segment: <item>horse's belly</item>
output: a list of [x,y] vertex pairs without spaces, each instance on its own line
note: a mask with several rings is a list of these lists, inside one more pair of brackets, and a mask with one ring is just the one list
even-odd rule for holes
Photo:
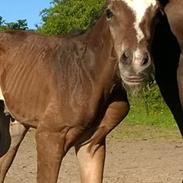
[[[13,118],[22,123],[29,125],[30,122],[31,126],[36,127],[38,122],[43,114],[46,108],[47,102],[49,97],[47,96],[49,95],[44,86],[44,84],[42,84],[42,88],[40,82],[38,82],[39,86],[33,86],[25,84],[22,82],[17,80],[17,86],[13,86],[12,84],[6,85],[4,82],[1,90],[0,88],[0,100],[3,100],[5,104],[5,112],[8,112]],[[37,81],[32,81],[35,82]]]

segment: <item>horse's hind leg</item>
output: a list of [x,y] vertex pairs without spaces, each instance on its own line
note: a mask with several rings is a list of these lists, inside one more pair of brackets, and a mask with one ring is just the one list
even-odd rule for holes
[[7,172],[13,161],[19,147],[25,135],[28,130],[28,128],[24,127],[24,126],[17,122],[13,122],[10,126],[11,144],[11,145],[8,151],[5,155],[0,158],[0,183],[3,183]]

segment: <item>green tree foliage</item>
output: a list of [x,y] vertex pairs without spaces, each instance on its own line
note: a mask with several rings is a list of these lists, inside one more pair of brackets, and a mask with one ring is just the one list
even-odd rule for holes
[[15,21],[17,22],[9,22],[7,23],[0,15],[0,31],[5,30],[27,30],[28,28],[27,24],[27,20],[26,19],[20,20]]
[[27,20],[25,19],[21,20],[17,20],[17,22],[14,22],[6,23],[6,25],[8,29],[19,30],[27,30],[28,28],[27,24]]
[[97,17],[99,16],[100,12],[106,1],[107,0],[54,0],[51,7],[48,9],[44,9],[41,13],[43,23],[42,27],[39,28],[41,32],[51,35],[55,35],[64,34],[78,30],[86,30]]

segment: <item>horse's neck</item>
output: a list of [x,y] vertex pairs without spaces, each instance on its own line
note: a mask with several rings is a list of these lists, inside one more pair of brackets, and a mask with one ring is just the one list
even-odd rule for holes
[[[88,31],[87,36],[88,45],[97,52],[95,53],[97,54],[100,48],[101,52],[102,51],[108,50],[109,55],[113,45],[113,39],[112,39],[108,24],[107,23],[104,16],[102,16],[92,28]],[[101,53],[100,51],[99,54]]]
[[103,80],[108,81],[112,80],[116,69],[117,63],[117,58],[114,50],[114,46],[112,37],[107,23],[105,19],[105,17],[101,17],[97,22],[89,31],[87,34],[87,44],[88,50],[92,52],[94,56],[94,59],[91,60],[92,64],[90,65],[93,65],[95,70],[95,74],[97,75],[97,78]]

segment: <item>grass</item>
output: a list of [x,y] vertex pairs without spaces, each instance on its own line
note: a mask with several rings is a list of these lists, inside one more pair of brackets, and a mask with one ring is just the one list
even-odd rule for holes
[[178,128],[167,128],[150,125],[142,124],[135,124],[129,123],[126,121],[123,123],[122,123],[111,132],[109,136],[110,139],[125,140],[141,140],[156,139],[161,140],[159,139],[166,140],[171,140],[182,141],[182,138],[179,132]]
[[149,91],[142,94],[142,93],[138,96],[130,96],[129,99],[130,104],[131,108],[129,113],[122,123],[115,129],[112,132],[109,136],[111,137],[109,138],[122,139],[160,139],[181,140],[182,142],[182,138],[180,134],[175,121],[172,115],[161,96],[159,92],[159,90],[156,85],[155,86],[151,88],[154,91]]
[[159,111],[155,111],[153,110],[149,112],[146,111],[145,107],[143,107],[143,105],[139,103],[139,105],[135,107],[132,106],[130,111],[129,113],[125,119],[129,124],[134,124],[138,125],[142,124],[143,125],[147,125],[159,127],[168,128],[176,128],[177,126],[172,114],[171,113],[167,107],[165,105],[164,109],[160,109]]
[[129,101],[131,108],[129,113],[125,119],[125,121],[128,121],[128,123],[133,124],[153,125],[158,127],[171,128],[176,128],[176,123],[171,112],[165,103],[159,91],[159,89],[156,84],[154,84],[147,90],[142,90],[137,94],[139,95],[130,95],[129,97]]

